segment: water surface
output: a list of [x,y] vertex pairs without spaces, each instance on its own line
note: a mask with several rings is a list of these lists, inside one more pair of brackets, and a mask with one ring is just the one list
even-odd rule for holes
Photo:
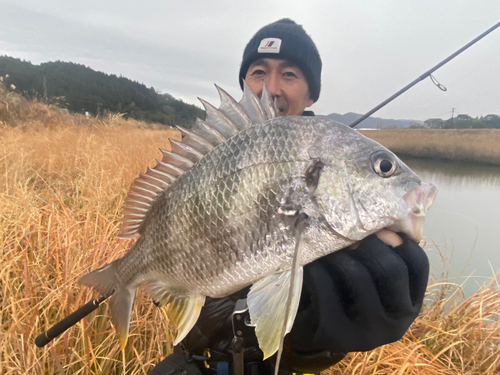
[[[466,295],[470,295],[489,278],[500,271],[500,167],[403,158],[405,162],[411,168],[426,182],[431,182],[438,186],[439,192],[433,206],[428,213],[425,230],[426,246],[431,264],[431,271],[436,278],[440,280],[443,270],[448,272],[448,281],[463,283],[467,280],[464,289]],[[441,257],[445,259],[444,265]]]

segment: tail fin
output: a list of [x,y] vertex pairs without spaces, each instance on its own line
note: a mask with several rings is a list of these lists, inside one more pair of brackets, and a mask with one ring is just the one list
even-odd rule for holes
[[126,346],[128,335],[131,312],[135,294],[135,288],[128,287],[122,284],[118,279],[115,272],[116,265],[117,260],[82,277],[77,283],[92,287],[100,293],[107,296],[113,294],[109,300],[109,304],[111,313],[111,318],[119,337],[120,346],[123,350]]

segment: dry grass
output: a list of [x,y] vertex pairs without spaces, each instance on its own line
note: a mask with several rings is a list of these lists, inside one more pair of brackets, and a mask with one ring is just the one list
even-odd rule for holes
[[390,374],[397,375],[454,375],[463,374],[492,375],[500,373],[500,289],[497,281],[493,280],[490,285],[484,287],[466,300],[457,285],[437,283],[428,288],[426,301],[430,303],[424,307],[422,313],[413,324],[402,340],[365,353],[352,353],[343,361],[329,370],[329,375],[367,374],[374,375]]
[[403,155],[420,158],[440,159],[453,161],[496,165],[500,165],[500,129],[383,129],[385,130],[359,131],[363,134],[375,140],[399,155]]
[[[77,285],[77,281],[83,274],[119,256],[131,246],[130,241],[115,240],[119,225],[120,210],[127,190],[133,179],[160,155],[157,147],[167,147],[169,137],[179,137],[173,130],[123,120],[119,115],[99,120],[67,115],[36,102],[25,102],[18,107],[4,108],[12,98],[0,95],[0,178],[0,353],[0,374],[146,374],[152,366],[169,353],[171,339],[166,320],[150,300],[139,294],[134,306],[129,342],[126,349],[121,352],[108,316],[107,306],[103,306],[43,349],[34,346],[34,337],[94,297],[90,291]],[[493,284],[467,300],[449,299],[451,291],[448,285],[429,288],[430,300],[423,313],[403,340],[368,353],[351,354],[346,360],[328,371],[333,374],[491,374],[499,373],[500,343],[500,293],[497,285]],[[34,113],[39,110],[47,116],[39,118]]]
[[[80,276],[123,253],[131,244],[127,241],[117,241],[118,220],[125,195],[133,179],[157,158],[161,156],[158,147],[169,148],[168,138],[180,139],[178,132],[162,126],[150,126],[114,116],[99,120],[65,114],[36,102],[26,102],[18,107],[10,106],[8,115],[0,111],[0,175],[0,307],[0,374],[76,374],[121,373],[146,373],[156,361],[168,353],[169,334],[165,320],[150,301],[141,297],[135,303],[130,342],[126,350],[121,353],[107,315],[107,308],[103,306],[87,320],[81,322],[44,349],[37,348],[33,341],[37,335],[92,298],[92,294],[75,284]],[[11,104],[21,98],[0,96],[0,105]],[[40,119],[33,115],[41,107],[48,115]]]

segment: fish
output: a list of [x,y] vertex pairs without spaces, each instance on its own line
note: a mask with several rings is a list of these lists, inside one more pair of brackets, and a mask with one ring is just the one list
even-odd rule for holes
[[265,86],[260,100],[245,83],[242,101],[238,102],[217,85],[221,103],[218,109],[200,98],[207,115],[205,120],[197,119],[192,129],[178,128],[182,135],[182,141],[171,140],[171,151],[161,150],[163,157],[154,168],[149,168],[134,181],[125,201],[120,238],[139,238],[123,257],[83,276],[78,283],[93,288],[109,298],[110,313],[122,350],[127,342],[131,312],[136,290],[141,287],[158,305],[167,309],[169,319],[178,328],[174,346],[182,341],[198,319],[206,297],[221,298],[252,284],[247,299],[251,323],[254,327],[259,345],[266,358],[282,350],[284,337],[291,329],[297,312],[302,286],[304,265],[333,252],[355,244],[374,233],[387,230],[405,233],[417,242],[422,239],[425,217],[437,194],[437,186],[424,182],[391,151],[347,126],[322,116],[306,117],[299,116],[279,117],[276,103]]

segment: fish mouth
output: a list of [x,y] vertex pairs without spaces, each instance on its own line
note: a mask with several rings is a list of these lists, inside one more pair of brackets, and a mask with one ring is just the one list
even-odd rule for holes
[[434,202],[438,191],[437,187],[431,183],[424,183],[404,195],[403,199],[406,204],[407,208],[405,219],[401,222],[377,232],[378,237],[385,242],[397,243],[398,241],[395,239],[394,235],[400,238],[395,232],[402,232],[406,234],[418,244],[423,238],[423,234],[425,219],[428,211]]

